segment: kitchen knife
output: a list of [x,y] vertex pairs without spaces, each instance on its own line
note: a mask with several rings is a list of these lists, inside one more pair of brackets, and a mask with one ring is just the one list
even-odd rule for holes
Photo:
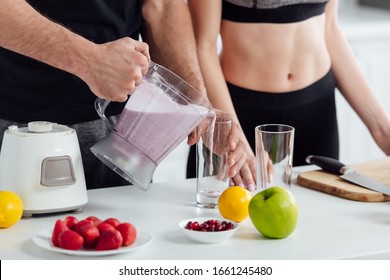
[[341,175],[340,178],[348,181],[363,187],[388,195],[390,195],[390,187],[374,180],[361,175],[351,168],[335,159],[327,157],[311,155],[306,158],[307,163],[316,165],[320,167],[326,171],[337,175]]

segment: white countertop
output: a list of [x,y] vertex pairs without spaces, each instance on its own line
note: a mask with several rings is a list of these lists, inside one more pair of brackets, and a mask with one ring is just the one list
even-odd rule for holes
[[[92,214],[101,218],[116,217],[123,221],[129,221],[153,234],[153,241],[148,246],[127,253],[103,257],[97,259],[120,259],[151,260],[164,259],[168,260],[247,259],[265,259],[272,260],[283,259],[314,260],[337,259],[390,259],[390,202],[372,203],[351,201],[295,185],[291,188],[298,201],[300,209],[298,226],[292,235],[285,239],[279,240],[264,239],[253,227],[249,218],[243,221],[239,229],[232,239],[222,244],[201,244],[190,241],[178,228],[178,224],[182,219],[200,216],[219,216],[218,210],[204,210],[195,207],[195,180],[187,180],[152,184],[147,192],[129,186],[88,191],[89,203],[84,207],[84,212],[75,216],[82,219]],[[0,260],[29,259],[82,259],[85,257],[73,256],[47,251],[35,245],[31,239],[41,231],[52,228],[56,219],[63,218],[70,213],[62,213],[21,220],[9,229],[0,229]],[[295,170],[294,177],[299,172],[313,167],[300,167]]]

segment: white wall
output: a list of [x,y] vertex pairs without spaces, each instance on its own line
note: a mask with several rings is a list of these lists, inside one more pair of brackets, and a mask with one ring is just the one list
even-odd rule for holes
[[[342,0],[339,16],[341,25],[347,38],[351,45],[360,65],[376,95],[379,100],[389,113],[390,113],[390,40],[390,10],[379,9],[366,6],[359,6],[356,0]],[[386,155],[381,151],[372,138],[366,127],[340,94],[336,95],[338,112],[340,139],[340,159],[346,163],[357,163],[382,158]]]

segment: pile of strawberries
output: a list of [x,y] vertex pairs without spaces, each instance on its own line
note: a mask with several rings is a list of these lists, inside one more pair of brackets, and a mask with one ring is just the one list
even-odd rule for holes
[[94,216],[90,216],[80,221],[74,216],[67,216],[64,220],[58,219],[56,222],[53,230],[51,239],[54,246],[70,250],[78,250],[82,248],[101,251],[102,250],[110,250],[117,249],[123,246],[128,246],[135,241],[137,233],[136,228],[131,223],[121,222],[115,218],[110,218],[102,220]]

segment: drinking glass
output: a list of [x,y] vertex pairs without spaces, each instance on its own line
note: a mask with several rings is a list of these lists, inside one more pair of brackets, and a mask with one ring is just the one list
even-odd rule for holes
[[210,121],[206,121],[201,125],[197,129],[199,140],[196,145],[197,149],[197,154],[196,158],[197,162],[197,206],[203,208],[216,208],[220,194],[229,186],[229,178],[228,174],[229,168],[227,161],[229,152],[228,143],[228,137],[231,129],[232,121],[227,115],[218,113],[215,120]]
[[283,124],[265,124],[255,127],[256,147],[257,175],[257,186],[259,190],[274,186],[280,186],[289,189],[291,185],[293,155],[294,137],[295,129],[291,126]]

